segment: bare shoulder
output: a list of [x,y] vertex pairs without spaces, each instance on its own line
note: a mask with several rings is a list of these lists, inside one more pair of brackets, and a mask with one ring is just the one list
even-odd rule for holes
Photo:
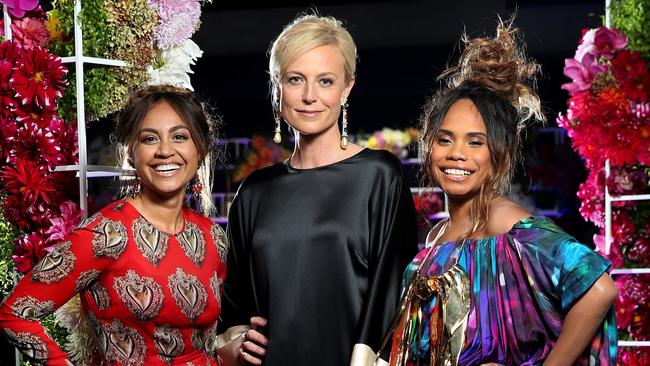
[[532,215],[531,213],[523,208],[515,202],[505,198],[499,197],[492,202],[488,223],[488,234],[491,236],[496,236],[501,235],[509,231],[519,221]]

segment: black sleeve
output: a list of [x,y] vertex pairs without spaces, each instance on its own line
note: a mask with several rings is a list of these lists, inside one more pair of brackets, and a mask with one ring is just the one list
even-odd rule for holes
[[394,315],[398,305],[403,271],[417,252],[417,227],[415,211],[412,195],[401,174],[397,173],[383,189],[384,192],[378,192],[371,200],[376,201],[371,223],[371,249],[369,261],[369,289],[362,312],[357,342],[370,346],[373,350],[377,351]]
[[251,316],[256,315],[253,287],[251,275],[249,246],[247,242],[246,211],[238,192],[229,210],[227,232],[229,243],[229,248],[227,260],[227,274],[223,289],[219,329],[220,333],[233,326],[242,325],[248,325]]

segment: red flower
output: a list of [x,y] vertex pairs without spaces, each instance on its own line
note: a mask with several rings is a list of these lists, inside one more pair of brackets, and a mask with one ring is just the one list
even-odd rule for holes
[[647,65],[638,52],[634,52],[626,50],[621,50],[612,61],[612,70],[617,79],[622,83],[626,96],[630,99],[642,103],[648,100],[648,96],[650,93],[650,74],[647,70]]
[[47,50],[37,47],[32,50],[26,51],[24,56],[18,64],[11,82],[22,105],[34,102],[40,108],[45,108],[56,105],[56,98],[63,97],[63,90],[67,84],[67,82],[64,77],[68,70],[62,65],[60,57],[52,55]]
[[45,47],[48,41],[49,33],[46,28],[44,20],[29,17],[25,17],[18,20],[14,20],[11,25],[14,41],[26,50],[30,50],[36,47]]
[[57,139],[60,147],[60,164],[64,165],[69,164],[76,164],[78,160],[77,156],[78,152],[77,139],[77,134],[76,125],[65,123],[61,118],[56,115],[53,118],[50,122],[50,129]]
[[28,207],[26,203],[20,195],[8,195],[3,199],[2,206],[2,212],[5,219],[10,222],[20,230],[25,231],[32,227],[33,223],[27,215],[25,214]]
[[10,81],[13,74],[14,65],[17,60],[21,58],[22,52],[13,42],[9,41],[0,42],[0,118],[8,118],[16,107],[13,88],[10,85]]
[[633,221],[627,211],[623,210],[617,210],[612,213],[612,236],[614,240],[620,243],[627,243],[631,242],[634,238],[636,229]]
[[61,158],[60,149],[54,136],[48,129],[41,128],[33,122],[18,129],[14,142],[13,147],[9,154],[8,162],[12,163],[18,160],[28,160],[36,163],[45,165],[49,170],[53,170],[60,162]]
[[17,131],[16,123],[12,121],[0,117],[0,156],[2,163],[6,162],[10,152],[13,146],[13,142]]
[[611,169],[610,176],[607,182],[607,186],[610,194],[615,195],[640,194],[648,187],[648,175],[640,169],[620,168],[616,169]]
[[43,167],[37,165],[33,162],[23,159],[15,161],[15,166],[5,166],[0,172],[0,177],[5,185],[2,191],[8,195],[18,196],[25,201],[28,206],[34,205],[38,200],[49,204],[51,194],[56,193],[52,180]]
[[632,296],[632,291],[629,290],[634,286],[634,279],[630,276],[626,275],[624,276],[617,277],[615,282],[619,292],[619,296],[617,297],[615,305],[617,328],[622,329],[628,329],[628,328],[632,322],[633,315],[637,307],[637,299]]
[[52,245],[47,243],[43,235],[35,232],[34,233],[28,234],[18,239],[15,243],[14,254],[12,258],[18,271],[22,273],[25,273],[32,269],[43,257],[51,251]]
[[646,267],[650,266],[650,239],[642,237],[638,237],[634,242],[629,248],[627,254],[628,259],[633,262],[637,265],[641,267]]
[[19,126],[25,126],[30,124],[34,124],[43,129],[48,128],[51,130],[51,124],[53,123],[53,119],[60,119],[56,114],[56,110],[52,108],[42,110],[32,105],[26,105],[22,108],[16,109],[15,113],[16,117],[15,118]]

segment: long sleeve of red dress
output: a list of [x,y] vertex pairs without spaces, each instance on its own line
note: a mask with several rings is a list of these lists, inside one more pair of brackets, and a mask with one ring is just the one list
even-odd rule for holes
[[69,358],[46,333],[38,320],[60,307],[76,294],[80,294],[83,312],[91,328],[99,358],[112,365],[127,365],[132,366],[173,364],[218,365],[213,343],[220,311],[221,285],[225,278],[225,260],[227,245],[223,231],[209,219],[189,209],[183,209],[184,227],[178,234],[169,234],[158,230],[125,201],[117,201],[85,221],[27,274],[0,306],[0,328],[10,341],[31,360],[39,364],[54,365],[70,365]]

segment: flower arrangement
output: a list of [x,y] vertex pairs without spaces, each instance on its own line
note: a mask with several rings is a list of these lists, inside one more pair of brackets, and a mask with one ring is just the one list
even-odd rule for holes
[[[612,222],[612,244],[608,253],[604,241],[604,208],[605,186],[613,196],[646,193],[650,192],[650,77],[647,63],[638,52],[627,49],[629,39],[617,29],[602,27],[585,31],[574,58],[566,60],[564,74],[573,80],[561,87],[570,93],[567,114],[559,114],[557,124],[567,130],[574,149],[584,159],[588,172],[588,179],[579,187],[578,196],[581,200],[580,214],[600,228],[600,234],[594,237],[596,248],[611,259],[614,267],[650,267],[650,206],[647,201],[635,201],[617,202],[613,205]],[[647,340],[650,327],[650,278],[646,276],[621,276],[615,278],[620,294],[616,304],[618,326],[621,339]],[[642,349],[621,349],[621,364],[650,365],[650,352]],[[606,180],[604,168],[606,159],[611,163],[610,177]]]
[[[201,4],[210,1],[188,0],[134,0],[130,1],[84,0],[81,16],[84,45],[84,55],[125,61],[129,66],[93,68],[86,70],[84,76],[85,101],[88,118],[92,120],[101,118],[121,108],[132,90],[146,83],[156,84],[169,83],[192,89],[189,76],[191,67],[203,53],[190,37],[198,28],[201,11]],[[52,49],[61,56],[71,56],[74,52],[73,35],[73,14],[74,0],[54,0],[53,9],[48,14],[50,32],[53,36]],[[62,116],[67,119],[74,119],[76,109],[76,101],[73,90],[62,103]],[[74,72],[70,72],[69,80],[74,80]]]
[[391,152],[400,158],[403,159],[407,157],[409,153],[409,147],[418,141],[418,133],[416,129],[412,128],[408,128],[404,130],[396,130],[388,128],[384,128],[379,130],[368,136],[368,135],[361,133],[356,136],[356,143],[361,146],[379,150],[386,150]]
[[418,218],[431,215],[436,214],[444,210],[444,203],[442,198],[440,194],[427,192],[427,193],[413,195],[414,203],[416,214]]
[[271,140],[268,140],[261,136],[253,136],[251,143],[251,147],[245,157],[243,161],[238,164],[234,171],[232,179],[235,183],[242,181],[255,170],[270,166],[287,159],[290,155],[289,151],[280,145],[276,144]]

